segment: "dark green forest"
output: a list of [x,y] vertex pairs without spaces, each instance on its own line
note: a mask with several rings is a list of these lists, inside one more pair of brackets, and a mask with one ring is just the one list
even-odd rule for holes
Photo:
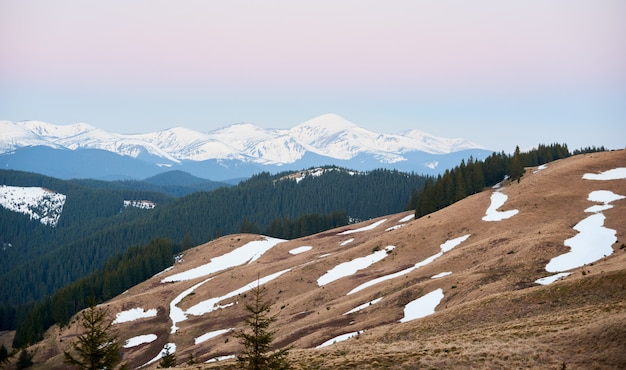
[[[110,259],[123,253],[132,245],[144,245],[156,238],[166,238],[177,244],[190,246],[200,244],[219,236],[239,232],[261,232],[281,238],[294,238],[347,224],[348,220],[362,220],[403,210],[412,190],[423,186],[425,177],[386,170],[357,174],[338,168],[329,168],[323,176],[306,178],[299,182],[283,179],[285,174],[271,175],[265,172],[231,187],[224,187],[208,192],[197,192],[178,198],[161,193],[130,188],[90,188],[86,181],[64,181],[35,174],[15,171],[0,171],[0,184],[19,186],[41,186],[66,195],[67,199],[57,227],[45,226],[29,217],[0,207],[0,241],[4,247],[0,252],[0,298],[1,330],[14,328],[25,310],[17,307],[29,307],[46,299],[63,287],[103,268]],[[123,200],[150,200],[158,204],[154,209],[146,210],[123,206]]]

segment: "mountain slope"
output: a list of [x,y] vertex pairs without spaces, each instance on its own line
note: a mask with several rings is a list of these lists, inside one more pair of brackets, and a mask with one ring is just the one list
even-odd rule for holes
[[[254,235],[229,235],[187,251],[178,264],[106,303],[112,314],[130,315],[134,320],[116,324],[123,342],[151,334],[152,341],[124,348],[124,359],[132,368],[144,365],[156,356],[166,343],[175,343],[179,364],[192,355],[201,362],[235,353],[240,349],[230,328],[241,328],[247,289],[258,282],[264,284],[277,319],[276,345],[293,347],[291,358],[297,369],[322,368],[480,368],[623,368],[626,363],[623,347],[626,312],[626,254],[622,243],[626,236],[626,199],[606,194],[626,195],[626,180],[623,173],[612,180],[594,180],[582,178],[587,173],[596,174],[625,166],[625,150],[576,156],[553,162],[545,167],[527,170],[521,181],[486,190],[420,219],[412,220],[411,213],[395,214],[292,241],[273,240]],[[608,235],[608,239],[595,239],[586,246],[606,245],[613,252],[562,271],[571,274],[546,286],[536,283],[540,279],[556,273],[546,271],[550,261],[569,252],[573,237],[588,234]],[[53,331],[39,346],[35,360],[50,368],[60,368],[61,351],[74,339],[78,329],[75,325]],[[580,225],[589,218],[603,218],[599,229],[588,229]],[[198,364],[191,368],[228,368],[228,360],[215,364]],[[416,312],[414,306],[433,309]],[[157,315],[136,314],[155,310]],[[358,338],[342,340],[351,333]]]
[[[169,168],[189,172],[196,176],[216,180],[249,176],[264,171],[276,172],[288,169],[298,169],[310,166],[333,165],[354,167],[350,162],[359,164],[359,170],[386,168],[408,171],[442,173],[451,155],[455,155],[454,165],[460,152],[463,158],[478,158],[491,153],[468,140],[440,138],[416,131],[399,134],[376,133],[362,128],[334,114],[326,114],[288,129],[264,129],[248,123],[235,124],[209,132],[201,132],[181,127],[143,134],[124,134],[110,133],[86,124],[62,126],[36,121],[16,122],[0,121],[0,164],[3,168],[38,172],[51,176],[66,178],[70,176],[81,178],[141,178],[155,175]],[[78,150],[103,151],[110,155],[105,161],[102,156],[86,165],[82,163]],[[72,163],[64,168],[58,168],[58,163]],[[442,163],[437,169],[435,163]],[[31,148],[40,148],[37,152]]]

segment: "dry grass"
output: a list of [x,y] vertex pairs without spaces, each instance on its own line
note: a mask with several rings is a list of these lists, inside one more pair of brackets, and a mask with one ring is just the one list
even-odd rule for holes
[[[293,270],[266,285],[277,321],[276,345],[292,347],[290,357],[295,369],[434,369],[445,368],[478,369],[488,368],[591,369],[626,368],[626,357],[623,350],[626,337],[626,247],[626,200],[615,201],[613,209],[605,211],[605,226],[617,230],[618,241],[611,256],[573,271],[570,276],[549,286],[538,286],[534,281],[549,274],[544,269],[550,259],[567,251],[562,242],[576,234],[572,227],[587,216],[583,210],[592,205],[586,198],[592,190],[609,190],[626,196],[626,180],[604,181],[581,180],[584,173],[626,166],[626,151],[617,151],[579,156],[550,163],[547,169],[536,173],[528,170],[520,183],[511,183],[502,191],[510,197],[501,210],[519,209],[518,216],[498,222],[485,222],[481,219],[490,202],[491,189],[477,194],[445,209],[409,223],[397,230],[384,231],[409,213],[386,216],[387,221],[374,230],[340,237],[337,232],[364,225],[357,225],[279,244],[254,263],[223,271],[182,301],[179,306],[184,309],[209,298],[223,295],[269,274],[288,268]],[[187,251],[184,261],[166,274],[146,281],[106,304],[113,313],[136,307],[159,309],[157,317],[118,325],[122,340],[141,334],[154,333],[160,338],[153,343],[125,350],[123,359],[132,367],[140,366],[152,358],[166,342],[176,342],[180,369],[233,369],[234,361],[209,364],[182,365],[191,354],[200,361],[237,352],[241,348],[229,333],[195,346],[193,339],[207,332],[242,325],[244,295],[221,302],[236,305],[182,322],[178,333],[170,335],[169,303],[176,295],[205,278],[171,284],[158,282],[164,277],[202,264],[255,238],[251,235],[230,235]],[[397,246],[386,259],[352,275],[322,287],[317,286],[316,279],[339,263],[369,254],[388,245]],[[62,368],[59,355],[79,330],[74,326],[50,331],[46,341],[33,348],[37,368]],[[437,253],[444,241],[471,233],[470,238],[432,263],[408,274],[350,295],[345,294],[363,282],[404,269]],[[433,316],[399,324],[405,303],[438,288],[443,288],[444,297]],[[366,329],[359,337],[320,349],[314,347],[340,334]],[[350,315],[342,314],[363,303],[383,296],[382,302]],[[293,256],[287,251],[303,245],[314,246],[311,251]],[[429,277],[448,270],[453,274],[436,280]],[[345,247],[339,244],[350,238],[356,239]]]

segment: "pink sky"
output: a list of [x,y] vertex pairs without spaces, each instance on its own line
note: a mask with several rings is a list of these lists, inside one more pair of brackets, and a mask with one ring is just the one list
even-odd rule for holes
[[[37,119],[62,124],[84,121],[112,131],[146,131],[181,125],[205,130],[245,120],[267,127],[291,126],[330,110],[373,130],[383,118],[387,124],[378,131],[418,128],[436,134],[468,137],[463,122],[506,123],[507,112],[501,107],[519,104],[518,100],[537,101],[509,112],[533,111],[526,124],[572,124],[571,116],[605,120],[609,131],[619,127],[626,114],[615,101],[626,95],[626,2],[605,0],[507,1],[285,1],[60,1],[0,0],[0,95],[0,119]],[[546,99],[553,99],[559,109],[589,101],[585,111],[541,114]],[[463,121],[461,117],[438,116],[438,111],[479,112]],[[498,116],[488,116],[490,102],[497,106]],[[429,128],[438,122],[441,133]]]

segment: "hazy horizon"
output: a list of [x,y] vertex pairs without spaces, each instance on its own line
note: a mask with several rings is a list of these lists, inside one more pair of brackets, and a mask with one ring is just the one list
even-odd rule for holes
[[453,1],[322,1],[307,3],[283,1],[153,1],[88,3],[75,0],[48,1],[38,0],[15,1],[0,1],[0,120],[38,120],[60,125],[82,122],[116,133],[134,133],[156,131],[178,126],[204,131],[246,121],[264,128],[288,128],[327,113],[337,114],[369,130],[393,134],[414,128],[440,137],[461,137],[490,149],[512,151],[517,144],[525,150],[540,143],[566,143],[572,148],[593,145],[614,149],[626,146],[626,41],[626,3],[617,0],[528,2],[484,0],[468,3]]

